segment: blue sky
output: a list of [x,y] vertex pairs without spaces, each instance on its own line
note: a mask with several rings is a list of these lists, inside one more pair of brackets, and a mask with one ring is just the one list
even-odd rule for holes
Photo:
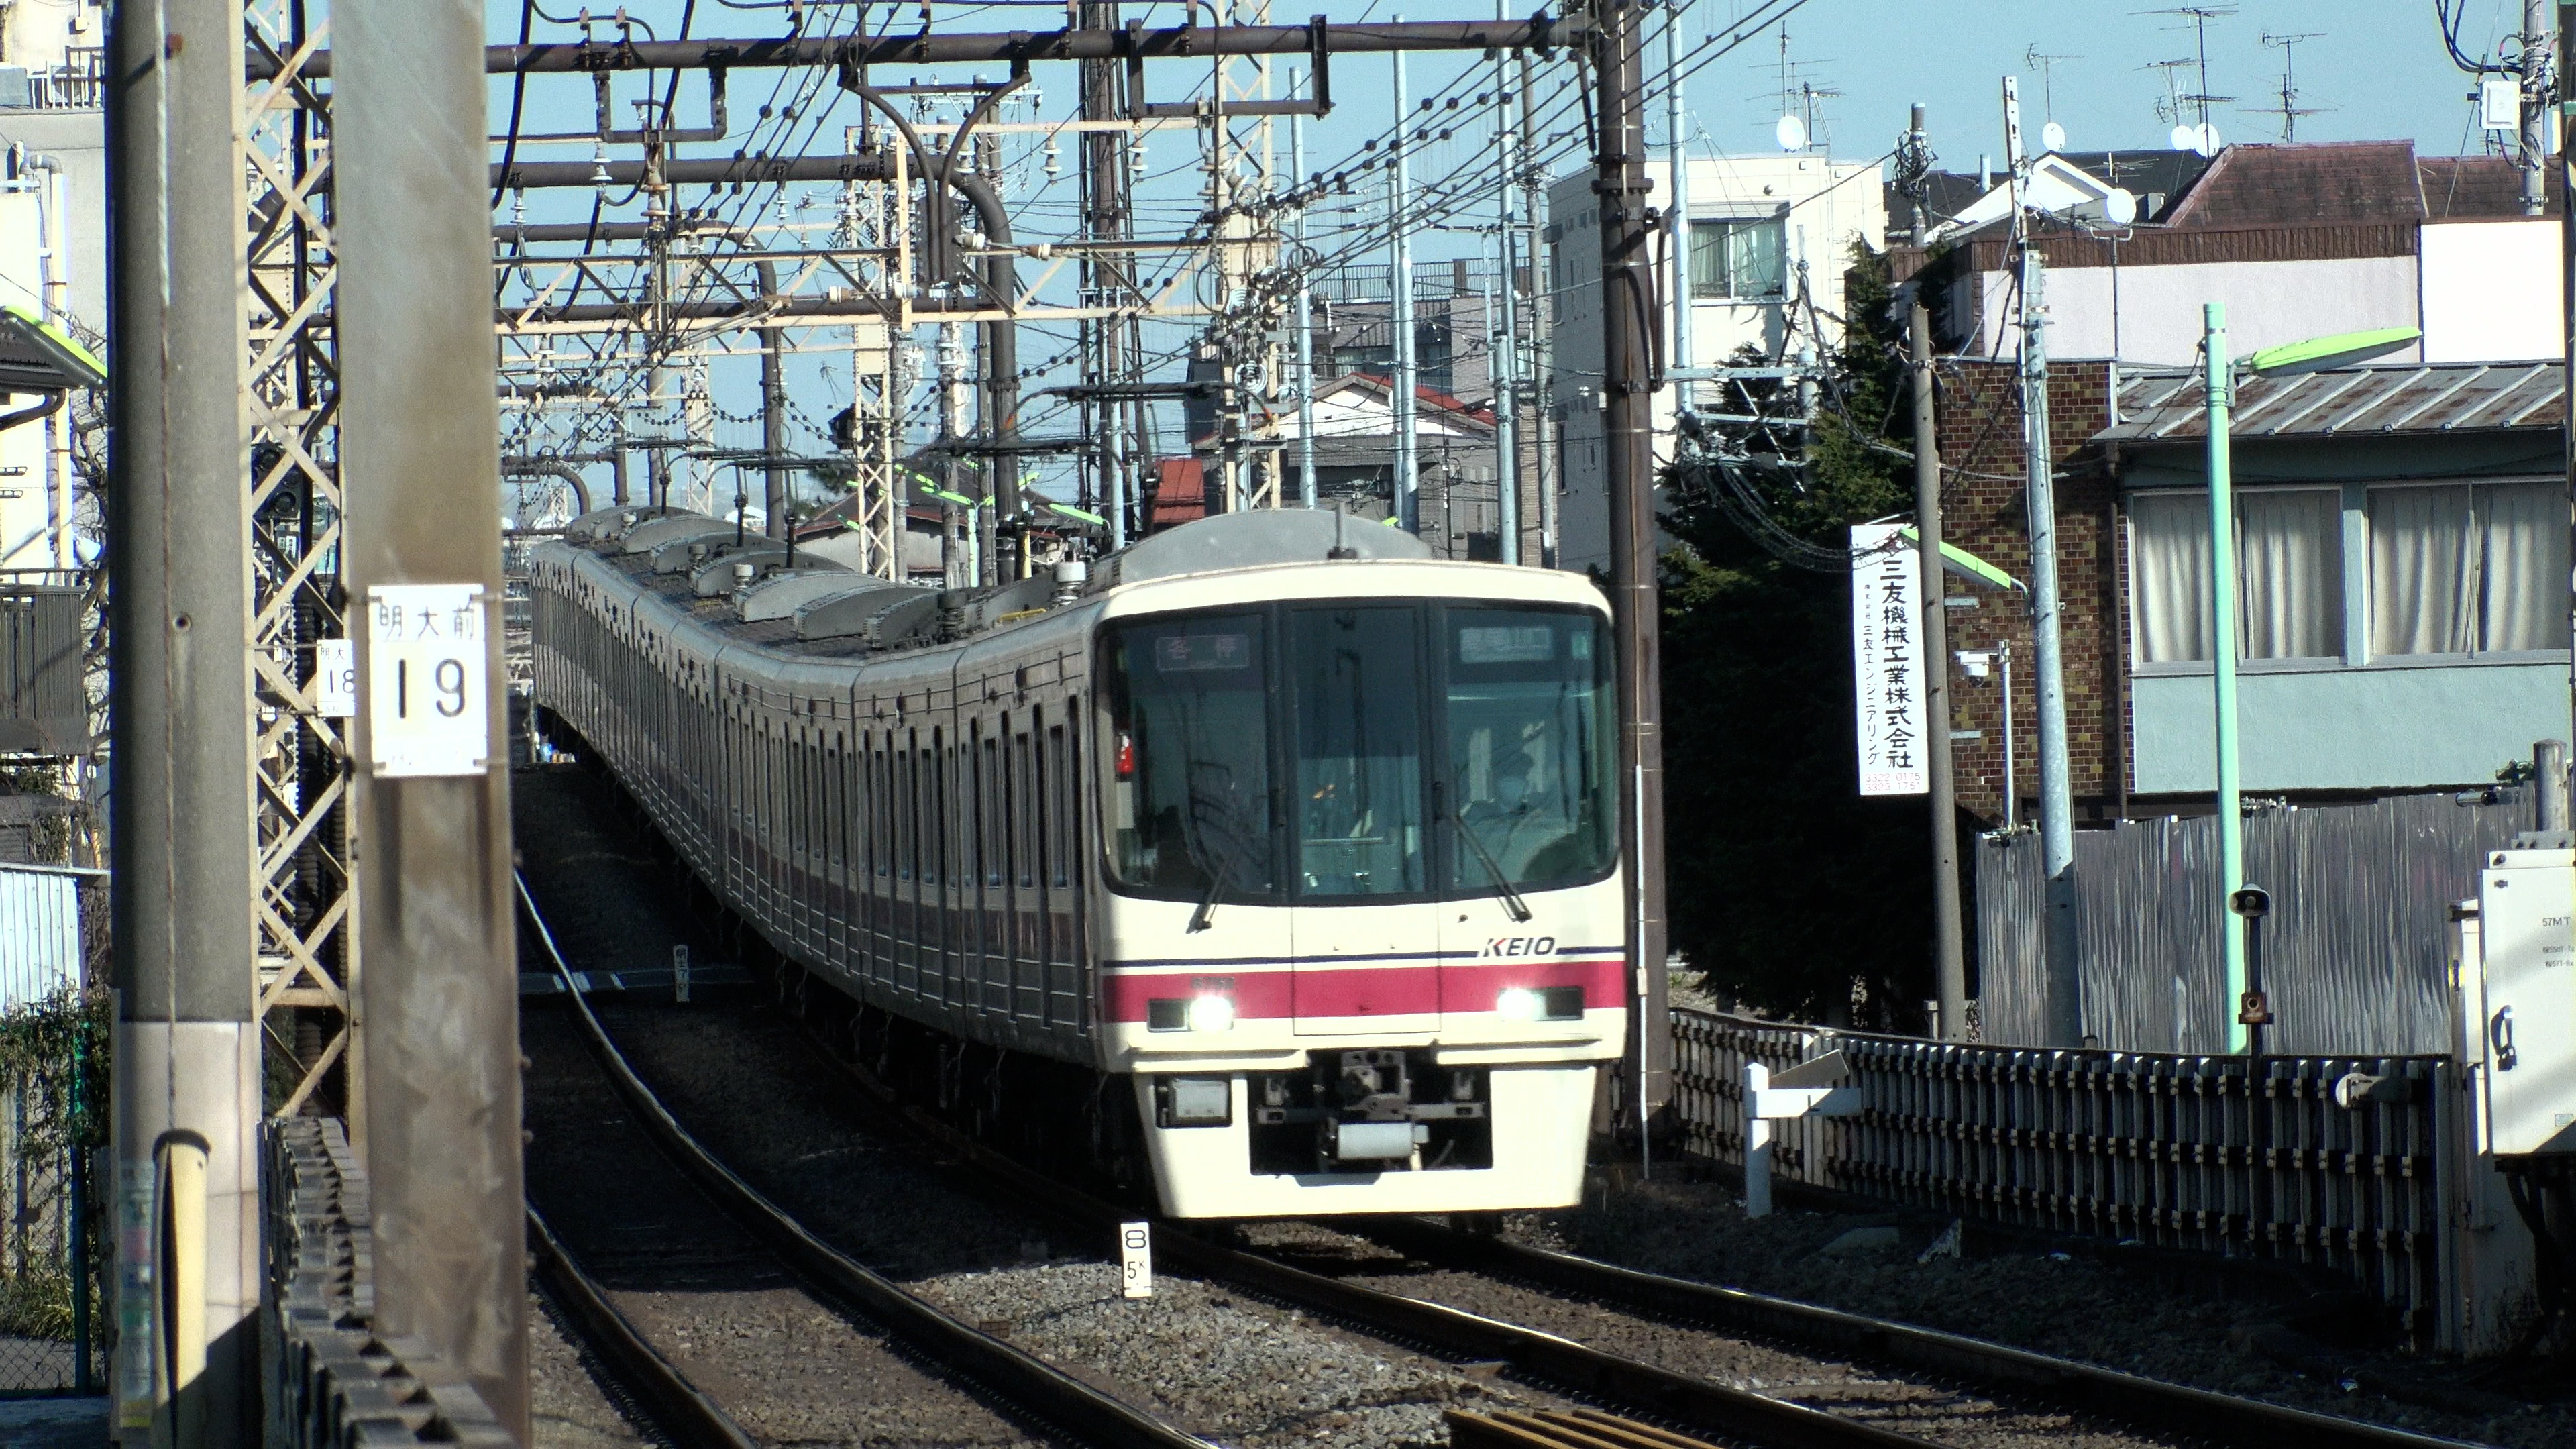
[[[2077,0],[1803,0],[1786,22],[1791,79],[1831,92],[1814,102],[1821,135],[1837,156],[1858,160],[1885,154],[1916,100],[1928,105],[1934,147],[1946,168],[1973,172],[1981,152],[2001,155],[2000,78],[2019,74],[2030,128],[2054,115],[2073,150],[2161,148],[2172,126],[2158,102],[2199,88],[2198,71],[2162,72],[2154,64],[2196,54],[2189,22],[2135,0],[2105,5]],[[2236,99],[2216,107],[2212,119],[2228,141],[2277,141],[2284,50],[2264,37],[2296,36],[2301,141],[2408,138],[2429,155],[2477,149],[2466,94],[2473,85],[2445,56],[2430,0],[2245,0],[2208,24],[2209,90]],[[1718,55],[1737,20],[1773,9],[1782,0],[1696,0],[1682,32],[1691,120],[1707,149],[1768,152],[1783,105],[1781,27],[1768,26]],[[1317,248],[1356,261],[1384,261],[1382,241],[1350,246],[1336,228],[1384,216],[1382,173],[1358,169],[1391,124],[1391,59],[1347,57],[1334,67],[1335,114],[1310,126],[1309,169],[1349,170],[1353,193],[1312,213]],[[1495,72],[1472,57],[1416,56],[1407,62],[1412,97],[1433,97],[1451,138],[1422,145],[1413,164],[1433,221],[1485,222],[1492,216],[1490,122],[1475,103]],[[763,100],[804,97],[798,144],[833,151],[860,108],[824,76],[742,71],[732,82],[734,137],[684,148],[692,156],[774,147],[779,126],[756,120]],[[1163,132],[1149,144],[1149,176],[1138,189],[1141,233],[1178,231],[1200,208],[1195,142],[1188,130]],[[1042,185],[1033,159],[1017,168],[1009,189],[1024,240],[1064,231],[1075,199],[1069,155],[1060,181]],[[1537,91],[1555,171],[1581,165],[1582,116],[1562,60],[1542,73]],[[575,75],[531,80],[524,128],[560,132],[590,125],[590,85]],[[1045,30],[1061,23],[1061,7],[988,2],[937,4],[938,25],[952,31]],[[1321,5],[1335,20],[1490,18],[1495,0],[1374,0]],[[785,15],[776,1],[704,0],[693,7],[695,36],[779,35]],[[2520,0],[2465,0],[2462,48],[2486,55],[2518,23]],[[808,413],[824,417],[848,392],[827,358],[802,357],[790,366],[790,388]],[[529,220],[578,220],[588,215],[593,194],[577,189],[529,196]],[[1418,259],[1475,254],[1484,243],[1472,233],[1426,225],[1416,235]],[[1068,116],[1074,95],[1071,66],[1041,65],[1038,117]],[[677,34],[685,0],[629,0],[629,10],[665,39]],[[1178,63],[1154,68],[1153,99],[1182,100],[1207,72]],[[751,407],[748,362],[718,367],[720,400],[731,413]],[[487,0],[491,39],[515,40],[522,12],[518,0]],[[1192,330],[1179,322],[1152,325],[1148,348],[1179,350]],[[1179,3],[1128,6],[1151,26],[1179,23]],[[505,128],[511,85],[502,78],[491,87],[493,131]],[[702,80],[684,86],[683,125],[703,116]],[[523,152],[541,159],[588,158],[588,147],[544,145]],[[808,4],[836,30],[849,26],[852,5]],[[1062,341],[1034,333],[1023,341],[1023,358],[1046,357]],[[1282,0],[1272,18],[1291,23],[1319,4]],[[537,39],[572,39],[573,28],[539,20]],[[917,1],[892,8],[898,30],[914,25]],[[543,9],[569,18],[577,7],[548,0]],[[1661,140],[1661,98],[1655,100],[1651,134]],[[1288,166],[1285,126],[1277,137],[1281,170]],[[885,25],[891,7],[877,4],[871,23]],[[1658,17],[1649,57],[1663,55]],[[641,204],[608,215],[635,220]],[[1505,0],[1523,14],[1535,0]]]

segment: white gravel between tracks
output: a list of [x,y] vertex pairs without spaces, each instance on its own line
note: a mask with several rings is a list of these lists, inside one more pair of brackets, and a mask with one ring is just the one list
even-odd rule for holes
[[1514,1388],[1422,1360],[1380,1352],[1294,1310],[1280,1309],[1189,1278],[1159,1277],[1150,1299],[1121,1298],[1117,1266],[1101,1262],[1054,1261],[925,1279],[908,1285],[929,1299],[1056,1363],[1078,1363],[1155,1394],[1179,1418],[1210,1437],[1245,1446],[1298,1444],[1333,1449],[1406,1449],[1447,1443],[1442,1409],[1502,1407],[1525,1402]]

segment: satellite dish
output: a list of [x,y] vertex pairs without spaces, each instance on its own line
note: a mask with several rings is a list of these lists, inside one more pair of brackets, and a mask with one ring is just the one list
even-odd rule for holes
[[2138,217],[2139,209],[2137,198],[2124,188],[2114,187],[2103,200],[2105,220],[2111,225],[2117,227],[2126,227],[2134,224]]
[[2190,149],[2203,156],[2213,156],[2223,147],[2223,140],[2214,124],[2203,123],[2194,128],[2193,144]]
[[2196,139],[2195,128],[2178,124],[2169,134],[2170,149],[2178,151],[2196,150]]
[[2045,124],[2041,131],[2041,139],[2044,150],[2050,153],[2062,152],[2066,141],[2066,135],[2063,126],[2051,120]]
[[1781,117],[1775,126],[1775,138],[1781,150],[1790,153],[1805,148],[1808,141],[1807,129],[1801,118],[1793,113]]

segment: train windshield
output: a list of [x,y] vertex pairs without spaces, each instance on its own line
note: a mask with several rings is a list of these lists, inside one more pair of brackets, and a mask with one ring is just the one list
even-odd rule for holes
[[1107,827],[1111,879],[1135,893],[1243,901],[1291,899],[1313,904],[1468,896],[1571,885],[1602,876],[1616,860],[1615,718],[1605,629],[1591,612],[1481,605],[1360,602],[1283,605],[1257,611],[1151,618],[1112,633],[1104,661],[1114,731]]

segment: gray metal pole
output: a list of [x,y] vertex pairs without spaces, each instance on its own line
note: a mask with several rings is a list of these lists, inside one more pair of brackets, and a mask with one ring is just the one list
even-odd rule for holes
[[2022,198],[2029,165],[2022,139],[2017,80],[2008,76],[2003,80],[2006,153],[2011,172],[2012,236],[2020,271],[2020,385],[2025,424],[2027,530],[2031,552],[2033,659],[2041,776],[2040,821],[2045,876],[2044,933],[2050,1045],[2072,1047],[2081,1043],[2080,971],[2069,754],[2065,708],[2048,381],[2044,261],[2030,241]]
[[1521,563],[1519,491],[1519,442],[1517,388],[1513,380],[1513,340],[1509,294],[1512,263],[1509,226],[1499,228],[1494,256],[1500,275],[1488,307],[1488,351],[1495,420],[1495,484],[1497,492],[1496,536],[1499,562],[1516,565]]
[[1519,95],[1519,149],[1513,165],[1522,189],[1528,264],[1532,280],[1530,375],[1528,381],[1535,438],[1534,490],[1537,496],[1538,536],[1541,567],[1556,568],[1559,562],[1556,481],[1560,467],[1551,393],[1553,296],[1538,300],[1545,286],[1547,249],[1543,216],[1548,200],[1542,178],[1531,171],[1531,159],[1536,155],[1535,100],[1528,53],[1514,53]]
[[2535,786],[2535,829],[2547,832],[2562,832],[2570,829],[2570,781],[2568,769],[2568,745],[2564,741],[2549,739],[2534,744]]
[[[785,539],[788,530],[788,472],[781,460],[786,452],[786,390],[783,377],[784,328],[772,326],[760,328],[763,439],[764,443],[764,509],[766,534],[773,539]],[[756,266],[764,300],[778,295],[774,263],[763,261]]]
[[1415,311],[1411,270],[1409,147],[1405,136],[1414,123],[1409,105],[1405,53],[1398,51],[1391,56],[1395,122],[1389,168],[1391,251],[1391,283],[1389,321],[1394,349],[1393,387],[1395,515],[1406,532],[1421,532],[1417,446],[1417,364],[1414,333]]
[[[1519,421],[1517,262],[1514,207],[1513,135],[1510,112],[1509,60],[1498,51],[1494,100],[1495,148],[1497,168],[1497,276],[1489,346],[1496,419],[1497,532],[1502,563],[1516,565],[1523,561],[1520,496],[1522,480]],[[1510,0],[1497,0],[1500,19]]]
[[2523,0],[2522,47],[2519,117],[2520,126],[2518,163],[2521,174],[2521,201],[2524,214],[2537,217],[2545,213],[2548,94],[2548,65],[2551,38],[2547,25],[2547,0]]
[[[129,1406],[151,1411],[152,1431],[116,1430],[122,1441],[241,1447],[259,1443],[260,1222],[256,1133],[262,1110],[259,1040],[253,1017],[254,855],[248,616],[247,436],[243,422],[242,179],[231,145],[243,30],[238,0],[169,0],[113,7],[106,106],[109,133],[112,407],[107,537],[116,659],[110,687],[117,774],[111,801],[116,1023],[113,1126],[117,1202],[156,1202],[156,1153],[168,1145],[202,1163],[205,1251],[194,1272],[128,1254],[136,1235],[115,1231],[118,1267],[127,1320],[185,1341],[190,1373],[156,1406],[151,1332],[122,1342],[112,1377],[116,1424]],[[162,1318],[162,1292],[187,1293],[181,1317]],[[183,33],[198,43],[181,50],[163,40]]]
[[1604,432],[1622,721],[1621,762],[1628,789],[1630,934],[1633,940],[1637,1014],[1631,1124],[1647,1142],[1669,1095],[1671,1044],[1668,993],[1657,563],[1648,349],[1653,281],[1646,217],[1648,194],[1642,77],[1639,61],[1641,0],[1600,0],[1593,43],[1600,132],[1594,186],[1599,200],[1602,285]]
[[1915,466],[1916,515],[1924,607],[1922,678],[1926,713],[1926,750],[1934,894],[1934,947],[1940,1035],[1944,1040],[1966,1041],[1966,993],[1950,694],[1950,663],[1946,626],[1946,578],[1942,561],[1943,519],[1929,313],[1918,292],[1912,300],[1908,316]]
[[[502,1426],[529,1442],[516,973],[501,613],[495,362],[489,318],[490,256],[481,7],[469,0],[351,5],[333,13],[339,77],[333,96],[347,570],[354,611],[381,585],[477,585],[484,607],[484,769],[472,775],[356,779],[366,1068],[377,1334],[420,1341],[477,1390]],[[362,683],[370,754],[387,703]],[[361,644],[362,681],[378,645]]]
[[[1311,280],[1307,252],[1308,231],[1307,206],[1299,204],[1294,223],[1298,252],[1294,309],[1297,402],[1299,499],[1301,506],[1311,509],[1317,506],[1313,400],[1315,384]],[[1292,187],[1305,184],[1305,117],[1290,118]],[[1290,88],[1292,98],[1300,93],[1300,74],[1292,68]]]
[[[1665,0],[1664,38],[1668,184],[1668,254],[1671,259],[1669,285],[1672,348],[1669,367],[1682,370],[1697,366],[1692,343],[1692,302],[1690,282],[1690,204],[1684,87],[1681,77],[1682,31],[1689,8],[1689,0]],[[1694,386],[1689,380],[1676,381],[1676,407],[1688,411],[1694,399]]]

